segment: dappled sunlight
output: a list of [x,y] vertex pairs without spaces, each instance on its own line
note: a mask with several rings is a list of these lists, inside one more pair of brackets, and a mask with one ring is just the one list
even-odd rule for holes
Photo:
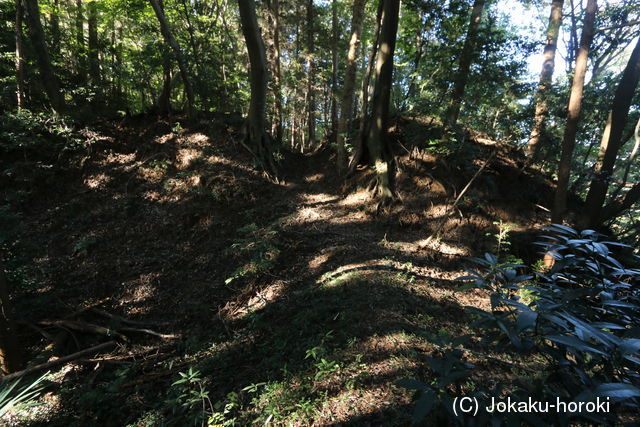
[[111,177],[103,173],[98,173],[100,174],[95,174],[85,178],[84,183],[88,188],[95,189],[104,188],[104,186],[108,184],[112,179]]
[[463,256],[470,256],[469,250],[465,247],[458,245],[454,243],[447,242],[443,239],[439,238],[427,238],[419,240],[414,243],[418,248],[422,249],[426,248],[440,253],[448,255]]
[[202,150],[190,148],[182,148],[177,151],[176,159],[177,163],[177,169],[182,170],[189,168],[193,162],[201,158],[203,154]]

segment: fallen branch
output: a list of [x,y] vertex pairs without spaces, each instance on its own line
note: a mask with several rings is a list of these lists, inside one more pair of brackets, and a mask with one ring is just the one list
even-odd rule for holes
[[141,321],[137,321],[128,319],[118,315],[113,314],[97,308],[91,308],[91,311],[96,314],[100,315],[127,325],[136,326],[162,325],[166,325],[170,322],[161,322]]
[[451,206],[447,208],[438,225],[433,233],[426,239],[426,243],[430,242],[433,239],[438,237],[440,232],[443,227],[445,222],[449,217],[451,213],[456,207],[458,203],[466,192],[470,187],[475,180],[487,166],[496,154],[497,150],[494,150],[477,172],[475,173],[457,197]]
[[138,328],[124,327],[119,329],[120,331],[125,332],[134,332],[143,333],[159,337],[165,339],[174,339],[179,338],[179,336],[174,334],[165,334],[159,333],[149,329],[143,328]]
[[127,340],[127,337],[115,330],[101,326],[79,321],[67,320],[60,320],[56,321],[43,321],[39,324],[54,326],[85,333],[90,333],[107,336],[108,337],[117,337],[125,341]]
[[91,354],[101,351],[116,345],[116,341],[109,341],[80,351],[67,356],[61,357],[55,360],[45,363],[33,366],[29,368],[5,376],[0,379],[3,381],[9,381],[18,378],[18,377],[30,375],[34,373],[44,371],[84,357]]

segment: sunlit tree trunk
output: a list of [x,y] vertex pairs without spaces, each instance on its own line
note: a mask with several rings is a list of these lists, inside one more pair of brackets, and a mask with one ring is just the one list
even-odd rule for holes
[[338,38],[338,26],[337,5],[337,1],[333,0],[332,3],[332,69],[331,92],[331,129],[329,141],[334,142],[336,141],[336,137],[338,125],[338,118],[337,101],[338,97],[337,90],[338,68],[338,56],[337,52]]
[[16,371],[20,369],[22,364],[22,357],[20,347],[15,332],[15,328],[12,320],[7,278],[4,269],[2,259],[0,259],[0,368],[5,375]]
[[60,53],[61,37],[60,29],[59,6],[59,0],[54,0],[51,5],[50,20],[51,41],[52,53],[54,55],[57,57]]
[[98,13],[96,1],[92,1],[87,4],[88,14],[88,47],[89,73],[91,81],[94,86],[98,86],[100,82],[99,52],[98,41]]
[[189,118],[195,118],[194,103],[194,95],[185,59],[179,44],[173,35],[164,13],[164,10],[161,4],[158,0],[149,0],[160,24],[161,32],[166,43],[172,50],[176,58],[183,83],[187,99],[187,107]]
[[410,83],[407,91],[407,95],[404,102],[409,102],[416,96],[417,88],[417,76],[424,51],[424,38],[423,36],[424,28],[423,24],[424,20],[424,10],[421,9],[418,16],[418,27],[416,31],[415,44],[415,48],[416,50],[413,67],[413,71],[410,76]]
[[554,0],[551,5],[551,12],[547,32],[547,37],[544,52],[543,64],[535,99],[535,108],[534,121],[529,140],[527,150],[527,155],[531,161],[536,157],[542,137],[544,133],[546,119],[548,114],[548,93],[551,87],[555,64],[555,58],[557,47],[557,41],[562,21],[562,9],[564,0]]
[[26,104],[25,95],[25,68],[23,42],[23,11],[22,0],[16,0],[15,32],[16,54],[15,60],[16,76],[16,98],[18,110],[25,108]]
[[594,23],[597,10],[597,0],[588,0],[580,46],[576,59],[576,63],[568,106],[567,121],[565,127],[562,145],[562,152],[560,162],[558,166],[558,180],[554,198],[554,203],[552,211],[552,222],[561,223],[566,212],[567,204],[567,191],[571,167],[571,163],[575,142],[583,95],[585,77],[590,46],[593,38],[594,30]]
[[594,167],[594,177],[591,182],[585,204],[585,214],[581,225],[588,227],[593,227],[599,224],[601,220],[601,213],[605,200],[617,156],[624,143],[623,136],[633,98],[640,79],[640,39],[636,45],[626,66],[621,79],[616,90],[611,110],[601,141],[598,159]]
[[316,144],[316,113],[315,90],[314,84],[315,78],[315,63],[314,56],[315,52],[314,33],[314,10],[313,0],[308,0],[307,3],[307,101],[308,123],[308,133],[307,146],[312,150]]
[[449,107],[447,110],[444,122],[446,131],[454,127],[457,123],[466,86],[470,71],[471,65],[476,53],[477,36],[484,7],[486,0],[475,0],[472,9],[471,17],[463,49],[460,55],[460,60],[454,81],[454,85]]
[[171,79],[172,81],[171,63],[169,57],[165,53],[163,60],[163,85],[162,90],[158,99],[158,112],[161,117],[167,117],[171,112],[170,104],[171,92]]
[[254,0],[238,0],[242,31],[246,42],[250,63],[250,76],[251,98],[246,128],[246,140],[256,159],[265,171],[273,175],[277,173],[271,150],[270,137],[266,131],[265,113],[266,109],[267,75],[266,53],[257,20]]
[[39,7],[37,0],[24,0],[27,22],[31,43],[35,52],[38,65],[44,85],[52,107],[55,111],[61,113],[64,109],[64,98],[60,89],[59,83],[52,66],[40,18]]
[[84,18],[83,9],[84,9],[82,0],[76,0],[75,32],[76,38],[76,42],[77,68],[76,72],[80,81],[85,82],[87,73],[86,66],[87,55],[86,51],[84,31]]
[[376,68],[376,80],[372,103],[372,114],[370,119],[367,143],[371,162],[375,167],[376,178],[373,189],[374,195],[381,199],[381,204],[388,203],[395,195],[394,187],[395,167],[392,151],[388,140],[387,133],[393,69],[393,60],[399,16],[399,0],[380,0],[384,2],[383,11],[383,17],[380,35],[380,44]]
[[354,0],[351,27],[351,34],[345,70],[344,84],[342,96],[341,109],[337,132],[337,164],[339,172],[343,171],[346,165],[346,153],[345,142],[348,132],[349,124],[352,118],[354,93],[356,77],[357,59],[357,55],[361,39],[362,24],[364,15],[364,9],[366,4],[366,0]]
[[384,15],[383,0],[379,0],[375,26],[373,34],[373,39],[371,51],[367,63],[362,84],[362,93],[361,91],[362,104],[359,116],[359,128],[355,143],[354,155],[351,159],[349,166],[349,174],[353,173],[358,165],[362,162],[365,157],[366,150],[365,143],[368,132],[368,120],[369,100],[373,93],[373,86],[371,78],[375,61],[378,51],[378,44],[380,35],[381,23]]
[[273,28],[274,57],[273,60],[274,65],[273,76],[274,102],[274,110],[275,115],[274,122],[275,123],[274,130],[275,139],[279,144],[283,137],[283,117],[281,72],[280,55],[281,57],[280,46],[280,13],[279,0],[272,0]]

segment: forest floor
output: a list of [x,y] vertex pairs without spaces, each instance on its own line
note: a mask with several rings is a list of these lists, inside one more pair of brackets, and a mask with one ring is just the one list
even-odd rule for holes
[[[507,229],[500,248],[503,258],[535,260],[537,250],[529,245],[537,225],[547,222],[546,212],[535,205],[548,206],[551,183],[536,172],[522,169],[518,150],[475,134],[456,146],[429,145],[430,121],[424,118],[398,119],[391,130],[400,148],[398,186],[400,202],[378,213],[366,190],[366,171],[346,183],[338,178],[327,149],[314,154],[282,154],[282,182],[271,181],[251,167],[251,158],[237,142],[239,130],[222,117],[184,128],[178,123],[146,117],[97,124],[81,132],[83,141],[62,172],[29,182],[29,197],[11,202],[9,213],[20,221],[7,265],[16,288],[14,303],[20,322],[20,336],[32,359],[41,362],[115,338],[73,328],[73,323],[99,325],[123,332],[113,350],[74,361],[55,371],[41,407],[12,416],[30,425],[154,425],[164,420],[197,420],[203,413],[218,425],[245,425],[251,422],[303,425],[351,424],[406,425],[411,418],[413,393],[394,384],[400,378],[434,380],[424,359],[441,351],[439,343],[470,332],[466,306],[488,308],[488,296],[478,290],[457,291],[469,257],[497,251],[497,234]],[[465,359],[478,367],[465,387],[470,391],[477,382],[501,382],[513,372],[528,371],[515,356],[471,343]],[[455,208],[450,204],[494,151],[495,155]],[[442,224],[440,238],[426,240]]]

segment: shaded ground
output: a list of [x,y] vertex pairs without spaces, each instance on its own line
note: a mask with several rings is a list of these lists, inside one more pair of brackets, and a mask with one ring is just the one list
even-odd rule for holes
[[[10,263],[12,276],[18,285],[14,303],[21,319],[32,324],[70,317],[114,327],[121,325],[85,308],[92,307],[145,324],[156,332],[177,335],[177,339],[134,333],[113,352],[76,362],[57,373],[46,405],[32,423],[54,425],[142,425],[174,420],[178,424],[214,412],[213,422],[243,425],[251,422],[406,425],[411,413],[412,393],[393,384],[399,377],[430,379],[422,358],[438,350],[429,339],[430,334],[456,336],[468,332],[465,305],[487,307],[486,297],[477,291],[456,292],[457,284],[450,281],[461,274],[465,257],[496,249],[499,221],[511,225],[512,252],[531,259],[536,255],[523,250],[536,224],[546,222],[544,207],[550,194],[548,182],[529,171],[520,171],[518,151],[476,135],[457,147],[438,147],[429,144],[430,123],[423,119],[399,119],[393,129],[401,155],[398,187],[402,202],[377,216],[364,189],[366,179],[351,180],[346,186],[334,176],[333,161],[324,153],[308,156],[286,153],[283,159],[284,183],[273,183],[250,167],[251,159],[235,141],[238,130],[221,118],[184,129],[175,122],[157,122],[145,118],[119,123],[103,123],[84,137],[89,141],[67,175],[38,182],[28,202],[11,204],[13,214],[19,213],[21,225]],[[505,376],[509,355],[493,355],[500,360],[472,358],[480,368],[467,386]],[[109,338],[71,331],[63,334],[54,352],[69,353]],[[34,355],[46,360],[52,352],[41,353],[50,342],[24,323],[20,337]],[[497,155],[454,210],[451,202],[495,149]],[[426,240],[442,224],[440,239]],[[175,384],[183,372],[191,381]],[[45,330],[60,337],[60,330],[47,326]]]

